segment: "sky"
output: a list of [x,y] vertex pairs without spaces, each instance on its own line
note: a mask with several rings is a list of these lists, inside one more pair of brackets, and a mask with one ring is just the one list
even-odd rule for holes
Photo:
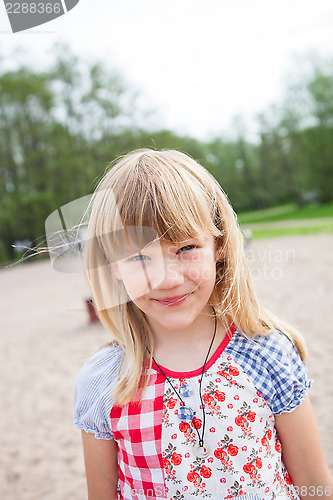
[[52,60],[54,43],[67,43],[73,52],[91,61],[97,58],[108,68],[119,71],[131,87],[139,92],[148,108],[156,112],[156,127],[169,128],[180,134],[206,139],[230,132],[236,116],[241,116],[250,131],[255,131],[256,115],[283,98],[288,76],[300,70],[301,62],[310,52],[325,57],[333,56],[333,5],[331,0],[281,0],[277,2],[266,0],[171,0],[164,2],[157,0],[80,0],[76,7],[63,16],[30,30],[13,34],[2,2],[0,6],[0,54],[6,56],[4,66],[13,69],[24,61],[41,68]]

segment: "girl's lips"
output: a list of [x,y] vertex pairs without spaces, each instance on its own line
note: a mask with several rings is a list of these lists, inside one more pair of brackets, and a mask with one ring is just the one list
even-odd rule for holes
[[190,294],[191,293],[184,295],[180,296],[167,298],[163,299],[153,299],[159,303],[167,306],[175,306],[180,304],[183,303]]

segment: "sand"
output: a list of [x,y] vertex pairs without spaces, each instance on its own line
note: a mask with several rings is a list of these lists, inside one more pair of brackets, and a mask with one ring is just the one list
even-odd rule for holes
[[[72,425],[72,391],[75,378],[83,362],[109,339],[102,326],[89,324],[85,300],[90,295],[88,287],[81,275],[62,274],[53,270],[49,261],[20,264],[13,268],[0,270],[0,307],[1,337],[0,364],[1,368],[0,459],[0,497],[7,500],[81,500],[87,497],[80,434]],[[265,304],[301,330],[307,342],[309,351],[308,371],[314,383],[310,393],[328,465],[333,472],[333,331],[333,234],[280,238],[252,243],[248,251],[252,274],[257,291]]]

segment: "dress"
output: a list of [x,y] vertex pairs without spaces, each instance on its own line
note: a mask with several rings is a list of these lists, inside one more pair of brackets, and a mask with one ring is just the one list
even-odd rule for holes
[[[207,363],[202,383],[202,392],[206,415],[205,442],[211,451],[207,458],[197,458],[193,452],[194,445],[199,441],[193,422],[181,421],[178,417],[180,402],[173,389],[154,364],[148,386],[145,391],[141,402],[132,402],[122,406],[113,405],[110,394],[120,366],[122,351],[119,347],[104,347],[82,367],[75,384],[74,395],[74,424],[79,428],[92,433],[99,439],[115,439],[118,447],[119,481],[119,499],[124,500],[164,499],[179,500],[202,498],[214,500],[229,498],[248,500],[299,499],[282,461],[281,448],[274,424],[274,415],[292,411],[304,400],[312,381],[308,379],[306,368],[290,340],[281,332],[274,332],[267,336],[248,338],[232,326],[224,339]],[[199,385],[202,368],[189,372],[174,372],[162,367],[176,389],[185,384],[192,388],[192,394],[183,400],[195,411],[195,422],[201,434],[203,419],[199,391]]]

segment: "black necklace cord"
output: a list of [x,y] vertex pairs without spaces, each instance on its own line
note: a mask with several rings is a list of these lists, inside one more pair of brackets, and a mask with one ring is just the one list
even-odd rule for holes
[[[171,382],[169,378],[164,372],[160,366],[152,356],[152,359],[162,374],[169,383],[174,391],[177,395],[181,402],[184,407],[185,405],[185,403],[178,392],[174,387]],[[148,352],[150,353],[149,349],[147,347]]]
[[[206,418],[205,410],[205,406],[202,397],[202,382],[205,369],[215,338],[216,334],[217,326],[217,318],[215,310],[213,306],[212,306],[214,317],[215,322],[214,333],[206,356],[201,374],[200,382],[199,387],[199,394],[202,408],[203,418],[203,426],[202,435],[200,438],[200,434],[194,419],[192,421],[198,435],[199,443],[199,447],[204,447],[204,438]],[[158,368],[165,378],[169,383],[174,391],[177,395],[183,406],[185,406],[185,403],[178,392],[174,387],[169,378],[164,372],[160,366],[152,356],[152,359]],[[146,348],[151,356],[150,350]]]
[[[205,424],[206,419],[205,406],[202,397],[202,382],[206,364],[208,360],[210,352],[212,348],[215,339],[217,327],[217,318],[215,310],[213,306],[212,306],[214,317],[215,323],[214,332],[210,346],[205,359],[199,385],[199,393],[202,407],[203,417],[203,426],[202,437],[199,436],[199,446],[202,447],[204,446],[204,442]],[[195,422],[193,422],[194,424],[195,426]]]

